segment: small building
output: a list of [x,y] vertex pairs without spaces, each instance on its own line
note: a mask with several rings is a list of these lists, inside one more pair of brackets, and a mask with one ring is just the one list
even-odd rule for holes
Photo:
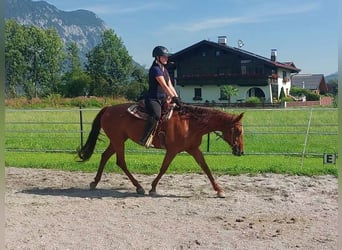
[[277,62],[277,49],[272,49],[270,59],[239,48],[229,46],[227,42],[227,37],[221,35],[216,42],[203,40],[172,55],[169,58],[168,70],[179,94],[183,101],[189,103],[202,103],[206,102],[227,103],[227,99],[221,91],[221,87],[227,85],[231,85],[238,90],[237,96],[232,96],[230,100],[232,103],[237,102],[244,102],[250,97],[258,97],[266,103],[273,103],[273,99],[278,99],[281,89],[284,89],[285,94],[289,94],[292,75],[301,72],[292,62]]
[[328,88],[323,74],[297,74],[292,76],[292,86],[299,88],[307,89],[313,92],[314,93],[322,95],[326,94],[328,92]]

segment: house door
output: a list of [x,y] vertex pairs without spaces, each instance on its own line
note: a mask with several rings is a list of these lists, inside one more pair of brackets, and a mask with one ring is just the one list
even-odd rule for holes
[[265,95],[262,89],[258,88],[251,88],[250,90],[249,88],[247,95],[248,93],[248,97],[257,97],[261,99],[265,99]]

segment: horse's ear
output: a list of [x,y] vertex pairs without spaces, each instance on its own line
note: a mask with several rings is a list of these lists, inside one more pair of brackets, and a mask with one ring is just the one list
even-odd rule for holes
[[235,118],[235,122],[236,122],[240,121],[243,117],[245,112],[243,112]]

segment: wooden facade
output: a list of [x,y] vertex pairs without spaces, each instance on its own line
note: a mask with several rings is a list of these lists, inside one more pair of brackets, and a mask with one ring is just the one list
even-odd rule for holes
[[296,68],[293,63],[281,63],[272,60],[249,52],[238,48],[230,47],[224,44],[204,40],[178,52],[169,57],[170,63],[168,67],[172,80],[176,85],[177,90],[184,101],[187,102],[197,101],[195,93],[201,89],[202,98],[197,98],[200,101],[218,102],[226,101],[221,98],[220,90],[221,86],[228,85],[234,85],[239,91],[238,96],[231,98],[233,102],[243,101],[256,94],[257,97],[261,97],[267,102],[271,103],[274,96],[278,97],[281,87],[289,84],[290,77],[292,73],[297,73],[301,70]]

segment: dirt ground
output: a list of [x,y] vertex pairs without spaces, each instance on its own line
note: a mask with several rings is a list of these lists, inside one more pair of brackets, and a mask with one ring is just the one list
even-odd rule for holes
[[[95,174],[35,169],[28,169],[7,167],[5,171],[6,192],[5,197],[5,214],[6,218],[5,231],[5,249],[226,249],[337,249],[337,225],[338,199],[337,178],[330,176],[309,177],[268,174],[253,176],[246,175],[236,176],[217,176],[217,180],[225,190],[226,198],[217,198],[206,176],[197,174],[175,175],[165,174],[157,188],[159,195],[155,197],[137,195],[133,186],[125,176],[117,174],[105,174],[96,191],[89,191],[89,185]],[[155,176],[135,175],[147,192]]]

